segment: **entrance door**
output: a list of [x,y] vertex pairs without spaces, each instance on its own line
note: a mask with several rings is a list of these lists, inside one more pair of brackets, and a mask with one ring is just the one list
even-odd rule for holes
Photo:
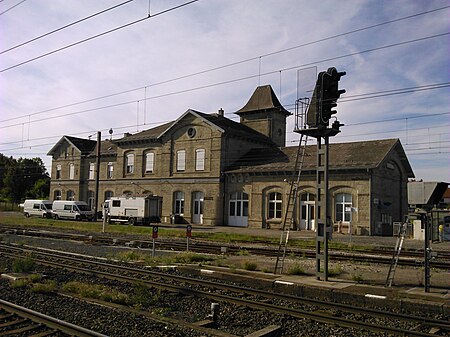
[[301,209],[300,228],[302,230],[315,230],[314,218],[315,212],[314,214],[315,208],[314,202],[304,202],[302,201],[300,205]]
[[204,194],[201,192],[193,192],[193,208],[192,223],[197,224],[203,224],[203,212]]
[[315,195],[311,193],[304,193],[300,195],[300,229],[305,230],[315,230],[315,223],[314,219],[315,215]]
[[243,227],[247,227],[248,223],[248,194],[244,192],[235,192],[230,194],[229,206],[229,210],[228,225],[233,226]]

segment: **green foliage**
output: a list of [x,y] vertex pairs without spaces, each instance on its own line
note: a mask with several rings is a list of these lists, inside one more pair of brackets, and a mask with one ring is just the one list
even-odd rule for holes
[[63,285],[62,289],[66,292],[79,295],[79,296],[87,298],[97,299],[109,302],[121,304],[129,304],[130,302],[129,296],[126,294],[102,285],[92,285],[74,281],[75,282],[69,282]]
[[236,254],[238,256],[246,256],[250,255],[248,251],[244,249],[240,249]]
[[48,197],[50,185],[50,179],[42,159],[38,158],[21,158],[17,159],[0,154],[0,198],[11,201],[16,202],[22,201],[28,198],[32,198],[39,199]]
[[24,258],[13,260],[12,267],[13,272],[18,273],[24,273],[29,272],[33,270],[35,266],[35,264],[32,258],[31,257],[28,257]]
[[358,283],[363,283],[364,281],[364,279],[362,275],[360,274],[356,274],[352,276],[352,280]]
[[332,277],[334,276],[338,276],[344,273],[344,269],[340,266],[338,265],[333,267],[328,270],[328,275]]
[[303,268],[298,264],[294,264],[287,272],[287,274],[292,275],[305,275],[307,274]]
[[57,291],[57,284],[55,281],[51,280],[48,280],[42,283],[36,283],[32,284],[31,291],[37,293],[48,294],[53,293]]
[[28,286],[30,282],[28,279],[19,279],[17,280],[16,280],[11,283],[11,287],[14,288],[23,288]]
[[255,262],[246,261],[243,266],[245,270],[254,271],[256,271],[258,266],[257,265]]
[[200,263],[204,262],[213,261],[215,257],[189,252],[185,252],[174,255],[173,258],[174,263]]

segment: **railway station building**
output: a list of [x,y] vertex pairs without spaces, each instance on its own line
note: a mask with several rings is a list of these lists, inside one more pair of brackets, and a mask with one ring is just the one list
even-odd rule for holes
[[[194,225],[233,226],[278,229],[282,225],[297,155],[297,146],[286,147],[286,120],[291,114],[281,105],[270,85],[257,87],[244,107],[234,113],[241,119],[236,122],[224,116],[223,110],[213,113],[205,113],[189,109],[174,121],[133,134],[126,133],[121,139],[101,141],[100,154],[99,204],[113,196],[128,195],[153,195],[162,197],[162,222],[190,223]],[[407,183],[414,175],[399,139],[379,140],[329,144],[329,185],[332,222],[337,230],[347,231],[351,228],[354,235],[383,235],[385,229],[394,222],[403,220],[408,211]],[[84,200],[93,207],[95,198],[97,141],[64,135],[48,153],[52,158],[52,166],[50,199]],[[295,230],[315,230],[314,213],[316,170],[316,145],[308,145],[305,152],[296,209],[292,213]]]

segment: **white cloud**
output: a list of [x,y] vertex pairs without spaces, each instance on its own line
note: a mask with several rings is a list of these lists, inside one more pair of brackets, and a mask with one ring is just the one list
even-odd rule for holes
[[[59,137],[65,134],[85,137],[96,130],[107,130],[112,127],[117,135],[137,129],[136,123],[143,123],[145,106],[145,126],[137,126],[140,130],[154,123],[175,119],[189,108],[211,113],[222,107],[228,114],[242,107],[258,84],[271,84],[282,102],[292,110],[296,96],[298,66],[316,65],[319,72],[333,66],[348,73],[341,81],[347,92],[343,97],[385,90],[448,82],[449,66],[447,46],[448,37],[436,38],[361,54],[360,51],[446,32],[448,28],[448,9],[267,56],[260,56],[375,24],[445,6],[441,1],[399,1],[357,0],[341,2],[329,1],[212,0],[202,1],[153,18],[7,71],[0,73],[0,120],[26,116],[0,124],[0,152],[7,155],[20,156],[38,155],[48,163],[51,159],[44,155],[51,147]],[[400,137],[418,178],[450,181],[447,150],[450,138],[442,127],[449,115],[415,119],[410,117],[427,114],[448,112],[449,100],[446,88],[380,98],[349,101],[338,105],[339,119],[347,125],[335,141],[346,141]],[[44,2],[26,2],[2,16],[0,23],[0,51],[115,4],[109,1],[68,0],[63,2],[48,0]],[[35,42],[0,55],[0,70],[4,68],[145,16],[148,12],[148,0],[137,0],[129,4]],[[30,114],[73,103],[136,88],[141,89],[111,97],[36,115]],[[183,0],[173,1],[153,0],[150,7],[153,13],[181,4]],[[421,146],[439,145],[440,154],[418,155],[418,150],[407,144],[413,141]],[[129,104],[28,124],[38,119],[123,103]],[[236,65],[160,85],[153,84],[235,62]],[[392,118],[401,118],[390,123],[354,124]],[[353,53],[357,55],[323,62],[319,61]],[[436,156],[443,159],[448,165],[433,165]],[[206,88],[172,95],[167,94],[197,88]],[[258,78],[258,72],[272,74]],[[296,138],[291,131],[287,139]],[[234,81],[227,84],[215,85],[227,81]],[[4,128],[12,123],[18,126]]]

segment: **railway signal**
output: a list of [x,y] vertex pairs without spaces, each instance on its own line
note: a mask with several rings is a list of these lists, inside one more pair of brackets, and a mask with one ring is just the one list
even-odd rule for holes
[[320,120],[322,126],[328,126],[329,120],[333,114],[337,114],[337,110],[331,110],[337,106],[337,101],[340,97],[340,95],[346,92],[345,89],[339,89],[339,84],[340,78],[346,74],[346,72],[338,72],[335,67],[330,67],[327,71],[323,76],[322,85],[322,106]]
[[[340,97],[340,95],[346,92],[345,89],[339,89],[339,82],[342,76],[346,75],[346,72],[338,72],[335,67],[331,67],[327,71],[323,71],[319,73],[313,93],[306,115],[306,124],[311,128],[324,128],[328,127],[330,118],[338,112],[332,109],[337,106],[337,101]],[[336,123],[332,125],[335,127]]]

